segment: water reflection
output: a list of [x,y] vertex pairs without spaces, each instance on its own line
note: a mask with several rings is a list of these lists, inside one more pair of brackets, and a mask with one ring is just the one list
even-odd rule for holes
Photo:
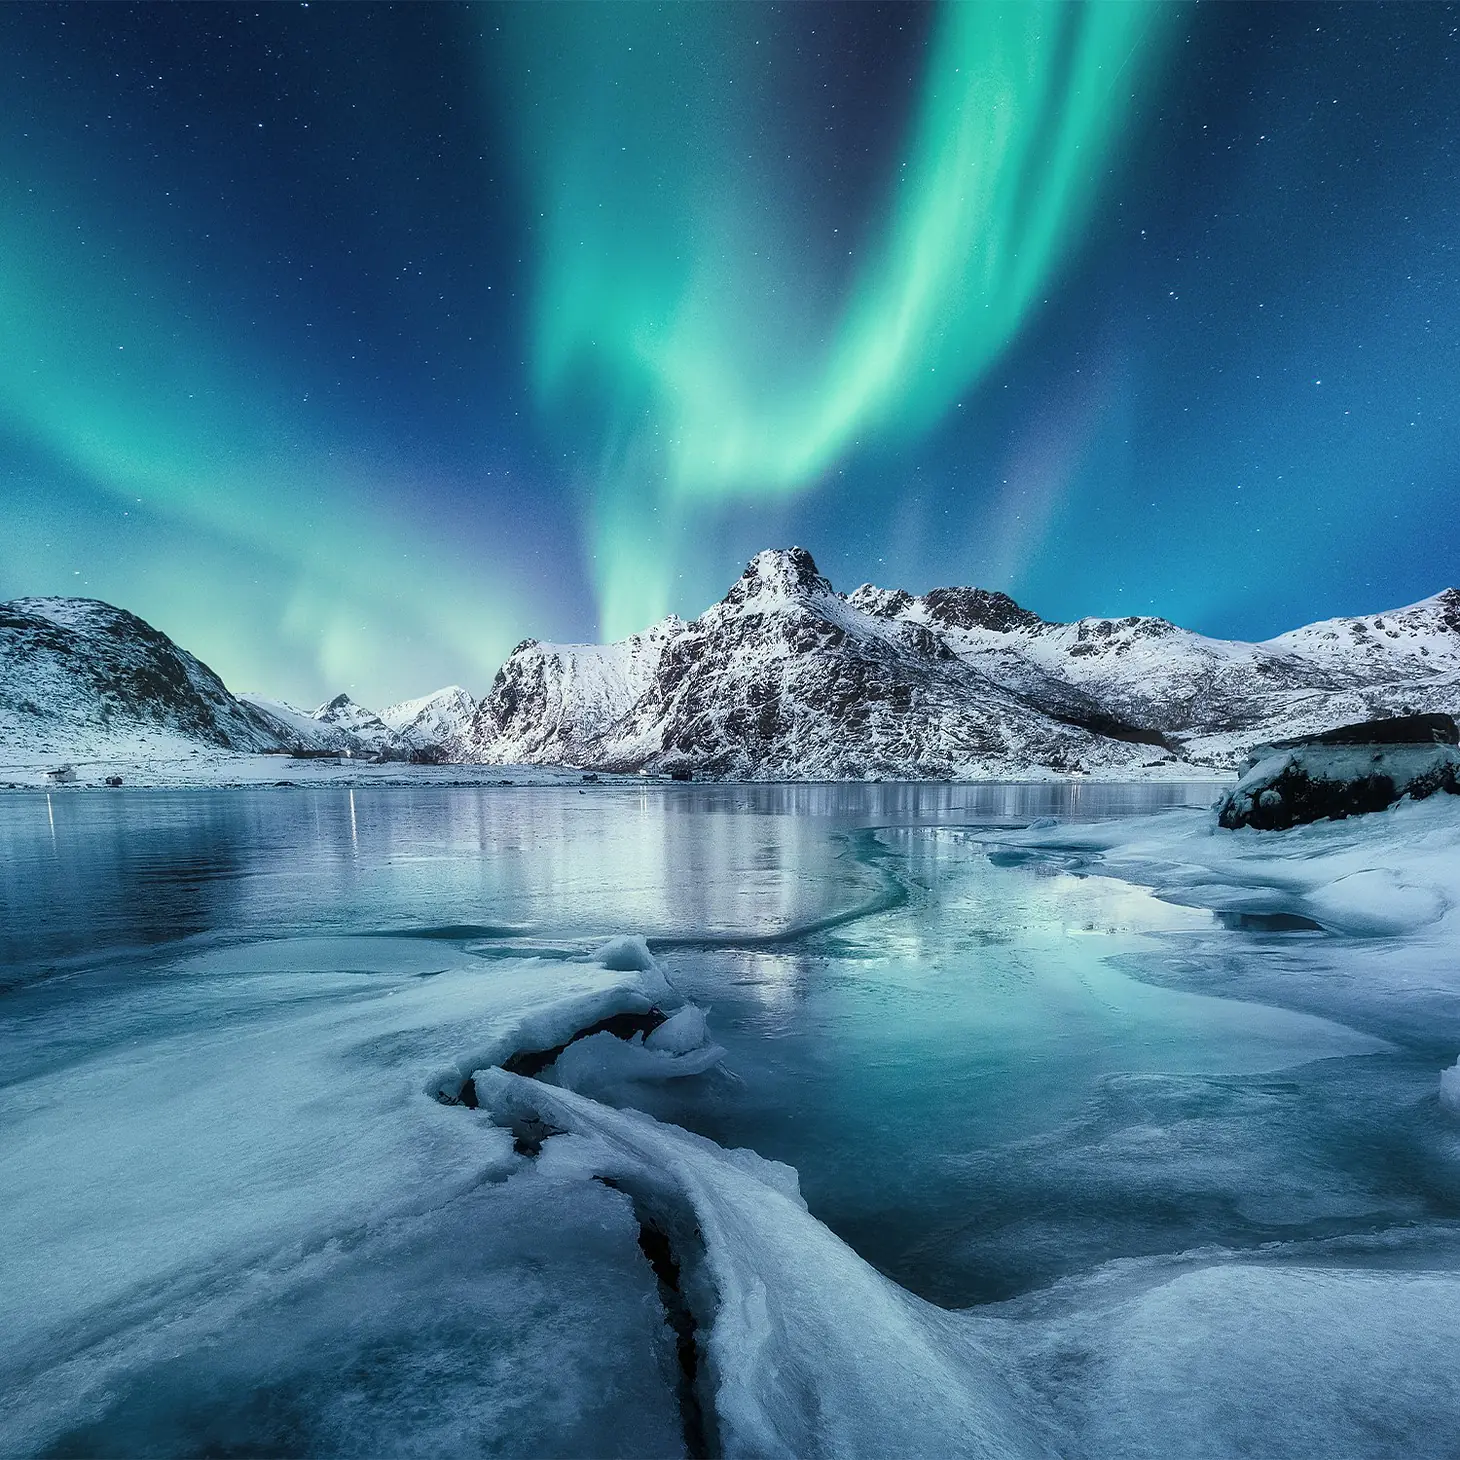
[[248,808],[210,797],[182,809],[166,800],[154,805],[140,797],[47,795],[43,805],[36,797],[11,795],[0,800],[0,987],[9,987],[44,969],[105,961],[119,950],[149,947],[200,934],[234,919],[242,902],[248,863]]
[[58,968],[107,962],[119,952],[190,937],[475,926],[570,938],[633,930],[664,939],[764,939],[857,910],[884,890],[885,878],[847,839],[858,828],[1030,820],[1040,815],[1097,816],[1208,800],[1208,785],[897,785],[613,786],[609,787],[273,789],[47,795],[0,793],[0,959],[10,985]]

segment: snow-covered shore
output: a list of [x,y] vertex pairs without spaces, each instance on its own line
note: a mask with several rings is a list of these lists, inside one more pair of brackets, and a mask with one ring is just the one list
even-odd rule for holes
[[[123,788],[202,789],[281,787],[311,788],[389,786],[506,786],[582,784],[586,773],[571,767],[509,766],[476,764],[416,765],[398,761],[378,762],[368,759],[296,758],[288,755],[240,753],[194,745],[168,747],[169,755],[103,753],[76,756],[0,754],[0,790],[43,788],[68,792],[107,789],[107,777],[118,777]],[[643,784],[645,777],[603,775],[594,778],[604,783]],[[69,765],[77,778],[58,785],[51,780],[50,772]]]
[[[0,751],[0,789],[54,788],[67,791],[106,788],[106,777],[119,777],[123,787],[198,789],[241,787],[510,786],[583,784],[588,776],[601,785],[638,786],[669,783],[669,777],[587,771],[572,766],[468,764],[417,765],[361,759],[297,758],[288,755],[237,753],[194,744],[158,746],[166,754],[125,754],[94,747],[91,753],[72,757]],[[1214,794],[1234,778],[1175,761],[1134,774],[1112,770],[1078,775],[1061,775],[1041,766],[1027,767],[1022,774],[961,777],[963,781],[1002,782],[1210,782]],[[76,780],[54,787],[48,773],[68,764],[74,769]]]
[[999,845],[1010,850],[1058,855],[1101,872],[1150,886],[1162,899],[1236,916],[1304,918],[1331,932],[1359,935],[1411,935],[1449,939],[1460,950],[1460,797],[1441,794],[1419,802],[1402,801],[1384,811],[1274,831],[1220,828],[1215,818],[1181,810],[1121,821],[1041,826],[996,836]]

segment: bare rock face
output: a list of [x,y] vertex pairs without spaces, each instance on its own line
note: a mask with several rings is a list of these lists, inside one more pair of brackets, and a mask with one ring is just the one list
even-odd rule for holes
[[1218,805],[1218,824],[1228,830],[1246,826],[1275,831],[1323,819],[1336,819],[1383,810],[1405,797],[1417,800],[1442,792],[1460,795],[1460,754],[1456,723],[1448,715],[1419,715],[1375,720],[1260,748],[1236,787]]
[[1006,594],[977,588],[949,587],[934,589],[922,597],[921,603],[929,621],[946,628],[969,629],[979,628],[1005,633],[1015,629],[1031,630],[1045,627],[1045,621],[1029,610],[1023,608]]

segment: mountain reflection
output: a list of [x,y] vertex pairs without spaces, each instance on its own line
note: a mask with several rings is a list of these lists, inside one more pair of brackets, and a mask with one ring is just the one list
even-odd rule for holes
[[[866,831],[894,837],[897,829],[1064,816],[1090,817],[1210,799],[1209,786],[1064,784],[894,784],[412,788],[33,794],[7,794],[0,819],[0,882],[6,914],[0,940],[6,981],[13,986],[55,969],[113,962],[117,954],[204,935],[243,939],[303,932],[475,928],[578,941],[628,931],[673,943],[776,942],[858,911],[888,884]],[[913,880],[932,879],[946,848],[934,839],[903,844]]]

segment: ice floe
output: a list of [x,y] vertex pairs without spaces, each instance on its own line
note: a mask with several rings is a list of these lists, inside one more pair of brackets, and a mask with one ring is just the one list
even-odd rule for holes
[[1340,932],[1395,934],[1451,925],[1460,902],[1460,799],[1443,796],[1419,803],[1402,802],[1387,810],[1338,822],[1318,822],[1281,831],[1220,828],[1211,815],[1182,810],[1111,822],[1033,827],[990,837],[1002,846],[1059,853],[1094,864],[1107,873],[1143,883],[1170,900],[1221,911],[1298,914]]

